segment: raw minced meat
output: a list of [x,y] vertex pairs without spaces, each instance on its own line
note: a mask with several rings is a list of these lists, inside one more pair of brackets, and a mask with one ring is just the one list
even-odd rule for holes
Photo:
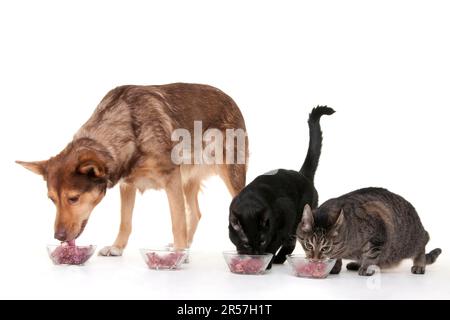
[[173,269],[177,267],[180,259],[184,256],[184,253],[178,252],[173,252],[166,254],[159,254],[155,252],[148,252],[147,254],[146,252],[147,260],[147,264],[149,268],[154,269]]
[[243,259],[237,258],[233,258],[229,264],[231,272],[241,274],[257,274],[265,272],[264,263],[261,259],[255,258],[247,258]]
[[300,264],[295,267],[295,271],[297,276],[306,277],[319,278],[323,278],[327,277],[327,267],[326,263],[318,261],[308,261],[310,262]]
[[54,263],[59,264],[80,265],[84,263],[92,256],[93,252],[93,246],[82,246],[80,247],[75,245],[75,241],[68,242],[64,242],[59,246],[51,253],[51,257]]

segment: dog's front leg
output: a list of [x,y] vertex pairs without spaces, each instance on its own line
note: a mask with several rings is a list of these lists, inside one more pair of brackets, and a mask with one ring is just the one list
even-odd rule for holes
[[174,241],[174,247],[177,249],[183,249],[187,248],[187,228],[185,206],[184,195],[182,185],[180,169],[176,168],[171,175],[165,189],[167,194],[170,210],[171,212],[172,230]]
[[113,245],[105,247],[101,250],[100,250],[99,254],[105,256],[121,256],[125,247],[126,247],[132,228],[132,215],[135,202],[136,189],[132,184],[120,183],[121,207],[121,220],[119,232],[115,241]]

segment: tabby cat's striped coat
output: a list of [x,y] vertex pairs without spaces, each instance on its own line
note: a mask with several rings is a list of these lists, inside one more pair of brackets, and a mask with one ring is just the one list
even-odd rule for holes
[[326,257],[339,259],[331,273],[339,273],[342,265],[341,259],[355,260],[347,265],[348,270],[358,270],[360,275],[371,275],[375,272],[367,268],[373,264],[381,268],[395,266],[404,259],[410,258],[414,261],[411,272],[415,274],[424,274],[425,266],[434,262],[441,253],[441,249],[435,249],[426,255],[425,247],[429,239],[428,233],[424,228],[414,207],[402,197],[382,188],[364,188],[327,201],[316,210],[312,211],[309,205],[306,205],[303,213],[302,220],[297,229],[297,236],[309,258],[320,259]]

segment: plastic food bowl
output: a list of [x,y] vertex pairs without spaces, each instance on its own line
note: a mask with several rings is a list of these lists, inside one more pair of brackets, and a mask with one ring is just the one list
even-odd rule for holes
[[47,250],[50,258],[55,265],[82,265],[89,260],[92,255],[94,254],[96,247],[92,245],[86,246],[78,246],[73,243],[64,242],[60,245],[48,245]]
[[329,274],[336,263],[336,259],[311,260],[307,258],[303,255],[287,255],[287,260],[291,268],[293,275],[300,277],[320,279],[326,278]]
[[273,256],[274,255],[269,253],[261,255],[249,255],[239,254],[234,251],[226,251],[222,253],[229,268],[232,273],[250,275],[257,275],[264,274]]
[[147,265],[150,269],[157,270],[175,270],[179,269],[188,256],[188,250],[163,249],[159,250],[149,249],[140,249],[142,255]]
[[[188,264],[190,262],[189,257],[189,248],[183,250],[186,251],[186,256],[184,260],[183,261],[184,264]],[[165,246],[164,245],[164,250],[172,251],[176,250],[175,249],[172,243],[169,244]]]

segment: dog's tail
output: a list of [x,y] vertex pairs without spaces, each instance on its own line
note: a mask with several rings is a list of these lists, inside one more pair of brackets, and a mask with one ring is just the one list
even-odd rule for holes
[[426,263],[427,265],[432,264],[436,261],[438,257],[442,252],[443,251],[439,248],[437,248],[433,250],[426,254]]
[[322,142],[322,133],[320,125],[320,119],[322,115],[331,115],[335,112],[333,109],[326,106],[318,106],[312,109],[308,120],[310,140],[309,141],[309,146],[307,154],[303,164],[299,172],[312,181],[314,180],[315,173],[318,166],[320,156],[321,152]]

